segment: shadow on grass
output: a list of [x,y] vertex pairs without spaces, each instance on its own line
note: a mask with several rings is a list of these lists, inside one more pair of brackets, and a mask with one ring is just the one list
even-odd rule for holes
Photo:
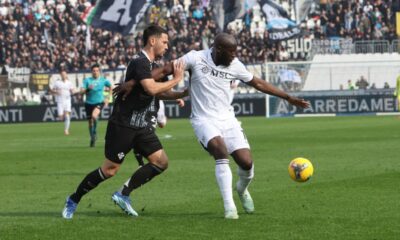
[[[53,212],[49,211],[47,212],[43,211],[33,212],[0,212],[0,217],[20,218],[29,217],[47,217],[62,218],[61,215],[61,210],[58,212]],[[78,210],[75,214],[74,216],[98,217],[117,217],[126,216],[116,211],[80,211]]]
[[[146,213],[139,213],[139,219],[195,219],[192,217],[203,219],[215,219],[213,220],[223,219],[223,214],[214,212],[178,212],[170,213],[148,212]],[[56,218],[61,219],[61,211],[57,212],[52,211],[24,212],[17,212],[0,212],[0,217],[15,218],[33,218],[37,217],[40,218],[44,217],[49,218]],[[86,217],[91,217],[124,218],[133,218],[117,210],[97,211],[77,211],[74,216],[80,218],[81,216]],[[261,216],[267,214],[259,213],[248,214],[242,213],[243,214],[238,213],[242,216]]]

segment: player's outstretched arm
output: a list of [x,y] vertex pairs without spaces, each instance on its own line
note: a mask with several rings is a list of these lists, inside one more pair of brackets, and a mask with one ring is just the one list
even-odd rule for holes
[[142,84],[143,88],[149,95],[154,96],[158,94],[169,90],[179,83],[179,82],[183,80],[183,76],[185,68],[185,65],[183,61],[174,61],[173,66],[173,79],[170,80],[166,82],[157,82],[152,78],[148,79],[144,79],[140,81],[140,84]]
[[254,77],[248,84],[253,87],[262,92],[267,94],[276,96],[286,100],[287,101],[291,104],[296,106],[299,107],[305,108],[309,107],[309,102],[308,102],[303,99],[291,96],[285,92],[277,88],[271,84],[257,77]]

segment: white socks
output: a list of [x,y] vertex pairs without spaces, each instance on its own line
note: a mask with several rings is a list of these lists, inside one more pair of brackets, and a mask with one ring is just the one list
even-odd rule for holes
[[254,175],[254,164],[253,164],[250,170],[244,170],[239,167],[238,168],[238,173],[239,179],[236,186],[239,194],[242,195],[249,185]]
[[223,199],[225,211],[230,210],[236,210],[236,208],[235,204],[233,200],[232,187],[232,173],[229,164],[229,160],[227,159],[217,159],[216,162],[215,173],[217,182]]
[[64,129],[65,131],[69,131],[70,125],[70,115],[68,114],[66,114],[64,120],[64,127],[65,125]]

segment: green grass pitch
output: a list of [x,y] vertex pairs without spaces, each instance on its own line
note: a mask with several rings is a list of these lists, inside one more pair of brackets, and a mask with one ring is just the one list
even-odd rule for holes
[[[111,201],[111,195],[136,170],[136,162],[132,154],[127,157],[117,176],[103,183],[82,199],[73,220],[67,221],[61,218],[61,212],[66,196],[71,193],[86,174],[99,166],[103,162],[105,122],[100,123],[98,145],[90,149],[86,122],[72,122],[70,136],[63,136],[63,123],[0,125],[0,239],[163,239],[339,239],[383,239],[399,239],[400,233],[400,158],[400,120],[392,116],[384,117],[360,116],[359,117],[266,119],[262,118],[241,118],[242,125],[250,142],[255,163],[255,178],[250,188],[257,211],[251,215],[245,214],[240,205],[238,197],[234,195],[240,216],[239,220],[223,220],[223,206],[214,175],[214,162],[196,141],[188,120],[170,120],[166,128],[157,130],[170,159],[169,170],[132,194],[133,205],[141,216],[134,219],[123,214]],[[312,161],[315,169],[313,178],[305,183],[296,183],[289,178],[287,168],[290,160],[296,157],[306,157]],[[236,181],[236,166],[232,161],[231,166]]]

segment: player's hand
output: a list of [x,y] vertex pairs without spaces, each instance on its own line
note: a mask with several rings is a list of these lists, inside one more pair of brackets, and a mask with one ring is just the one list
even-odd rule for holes
[[113,97],[115,98],[121,95],[123,101],[125,100],[128,95],[132,92],[133,88],[136,85],[136,81],[132,79],[123,83],[119,83],[115,84],[115,86],[112,91],[113,91]]
[[310,105],[311,104],[307,101],[306,100],[295,97],[289,96],[287,100],[289,103],[298,107],[304,108],[308,108]]
[[176,99],[176,101],[179,107],[181,107],[181,108],[185,106],[185,103],[183,99],[179,98],[180,99]]
[[177,81],[181,81],[183,78],[185,69],[185,65],[183,61],[181,60],[177,60],[173,62],[174,73],[173,74],[174,79],[180,79]]

